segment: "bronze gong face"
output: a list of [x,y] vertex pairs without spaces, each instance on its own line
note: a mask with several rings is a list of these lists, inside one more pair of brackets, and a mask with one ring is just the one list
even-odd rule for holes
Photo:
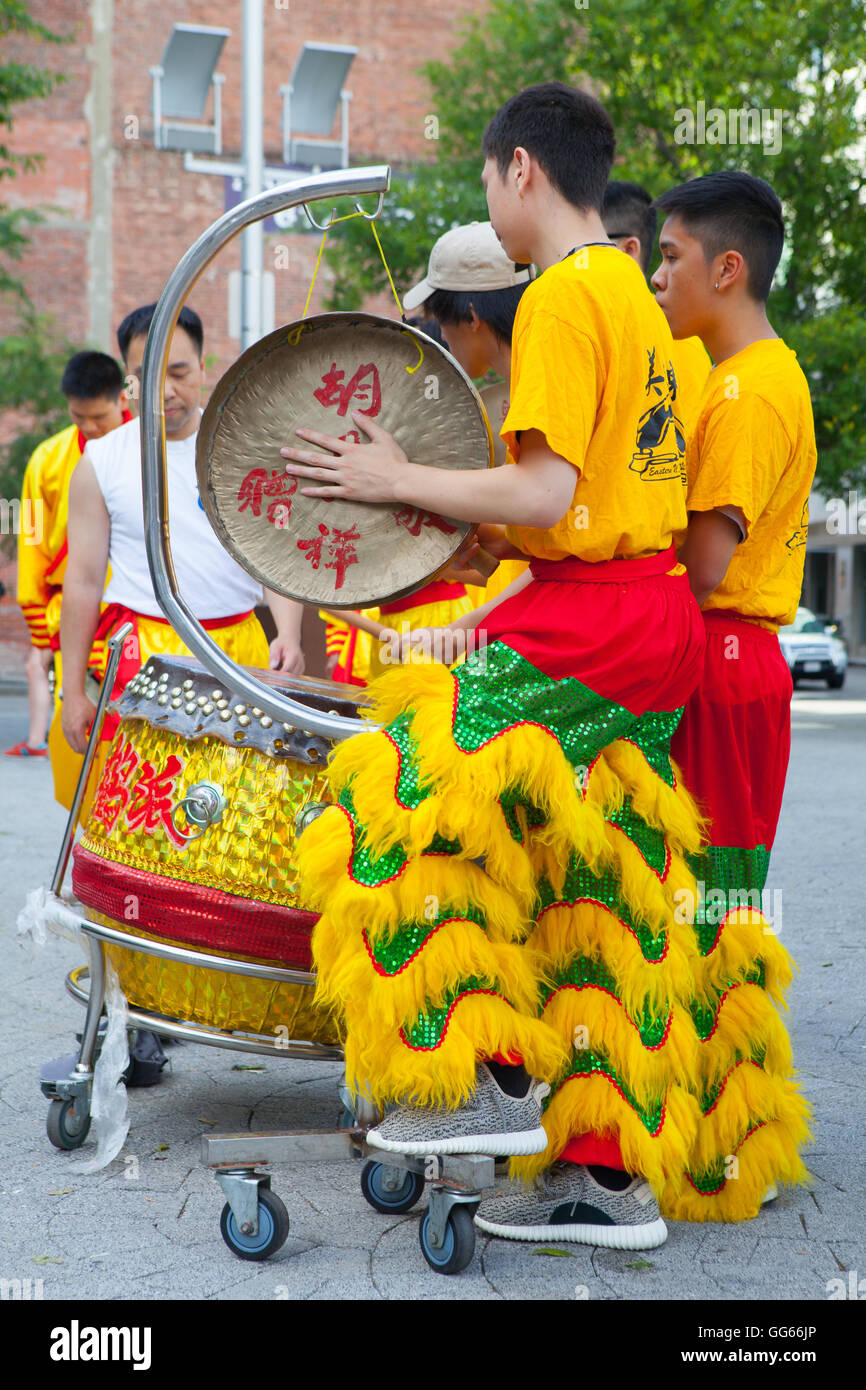
[[221,542],[246,571],[271,588],[294,599],[330,607],[372,607],[416,590],[447,563],[471,530],[470,523],[397,504],[353,503],[301,496],[302,482],[287,475],[280,448],[290,445],[313,448],[294,434],[298,426],[365,442],[351,416],[354,410],[368,415],[394,436],[412,462],[448,469],[486,468],[492,464],[492,436],[485,409],[473,384],[453,358],[425,334],[393,320],[362,313],[318,315],[274,331],[245,351],[219,381],[204,412],[196,445],[198,486],[204,509]]

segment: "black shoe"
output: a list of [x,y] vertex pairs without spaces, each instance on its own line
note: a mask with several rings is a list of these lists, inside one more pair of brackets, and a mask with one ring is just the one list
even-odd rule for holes
[[143,1088],[159,1084],[162,1079],[162,1072],[168,1061],[158,1036],[151,1031],[138,1029],[135,1035],[135,1041],[130,1053],[130,1064],[124,1076],[127,1088]]

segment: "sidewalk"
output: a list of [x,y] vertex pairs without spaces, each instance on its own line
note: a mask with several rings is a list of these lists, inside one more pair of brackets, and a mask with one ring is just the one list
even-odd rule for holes
[[[813,1189],[784,1193],[754,1221],[736,1226],[671,1224],[666,1246],[644,1254],[478,1238],[475,1262],[458,1278],[435,1276],[418,1250],[417,1211],[394,1219],[376,1214],[360,1197],[358,1165],[286,1166],[273,1171],[273,1188],[288,1206],[292,1230],[285,1246],[266,1264],[241,1263],[227,1250],[217,1229],[223,1198],[213,1177],[198,1162],[202,1132],[335,1126],[339,1066],[267,1059],[192,1045],[171,1049],[172,1071],[163,1085],[129,1094],[131,1128],[124,1151],[105,1171],[92,1175],[76,1174],[75,1163],[95,1152],[90,1142],[75,1155],[52,1149],[45,1136],[46,1103],[38,1088],[39,1064],[69,1051],[84,1012],[63,990],[64,975],[82,959],[76,947],[57,940],[32,964],[14,940],[15,918],[28,888],[48,881],[65,817],[52,800],[49,766],[6,759],[0,835],[0,949],[5,993],[0,1046],[0,1278],[41,1279],[44,1299],[88,1299],[614,1299],[827,1300],[831,1280],[866,1277],[866,1168],[863,1163],[866,935],[863,930],[862,753],[866,731],[866,677],[857,671],[840,695],[800,691],[794,704],[794,744],[787,800],[768,887],[783,890],[783,939],[801,966],[790,995],[794,1056],[815,1111],[815,1143],[806,1160],[815,1178]],[[9,736],[24,707],[19,696],[0,699],[0,733]]]

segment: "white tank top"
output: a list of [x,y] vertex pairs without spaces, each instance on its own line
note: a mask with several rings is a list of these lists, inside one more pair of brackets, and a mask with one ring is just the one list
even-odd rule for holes
[[[213,531],[199,500],[195,466],[196,433],[181,441],[167,441],[167,482],[171,553],[180,594],[200,621],[248,611],[263,600],[262,585],[247,574],[227,553]],[[109,557],[112,574],[103,598],[106,603],[116,602],[146,616],[163,617],[153,590],[145,549],[139,420],[134,420],[87,444],[86,454],[90,459],[109,514],[111,527]]]

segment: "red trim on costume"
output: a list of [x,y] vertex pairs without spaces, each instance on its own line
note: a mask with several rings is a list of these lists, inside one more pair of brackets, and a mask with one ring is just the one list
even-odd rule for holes
[[214,951],[226,950],[277,962],[285,967],[309,972],[313,969],[309,938],[318,919],[318,913],[261,901],[119,864],[77,845],[73,850],[73,887],[78,900],[123,925],[132,899],[137,913],[130,927]]
[[601,562],[590,562],[571,556],[558,560],[530,559],[530,569],[534,579],[544,582],[575,582],[620,583],[668,573],[677,563],[674,547],[672,543],[668,549],[647,557],[614,559]]
[[565,901],[559,900],[548,905],[537,915],[536,922],[539,922],[546,913],[559,907],[574,907],[583,902],[589,902],[607,912],[618,923],[625,929],[631,933],[638,945],[644,963],[651,966],[660,965],[666,958],[670,943],[670,934],[666,933],[663,953],[658,960],[649,960],[644,956],[636,929],[613,912],[609,905],[590,896],[586,895],[578,899]]
[[437,1050],[443,1043],[449,1027],[455,1007],[462,999],[479,994],[484,994],[499,998],[509,1006],[513,1008],[509,1001],[493,989],[479,989],[462,991],[452,1002],[448,1010],[439,1039],[431,1048],[416,1047],[409,1043],[403,1028],[400,1029],[400,1039],[409,1049],[415,1052],[431,1052]]
[[736,989],[751,985],[764,991],[756,981],[744,980],[736,983],[730,986],[721,994],[716,1011],[712,1028],[705,1038],[700,1039],[703,1043],[708,1042],[712,1037],[718,1026],[721,1010],[724,1003],[728,996]]
[[618,1139],[588,1133],[571,1138],[559,1156],[560,1160],[583,1165],[598,1165],[627,1172]]
[[380,615],[398,614],[411,608],[434,603],[461,599],[466,596],[466,588],[463,583],[444,580],[435,580],[418,590],[379,607]]
[[[594,1071],[587,1073],[576,1073],[568,1077],[559,1089],[561,1091],[565,1085],[580,1079],[586,1079],[590,1076],[599,1076],[609,1082],[617,1091],[626,1104],[637,1114],[639,1114],[637,1108],[628,1098],[618,1083],[606,1071]],[[656,1129],[652,1131],[647,1131],[651,1137],[656,1137],[660,1134],[666,1119],[666,1105],[663,1104],[660,1120]]]
[[[592,982],[580,984],[565,983],[556,987],[547,1000],[542,1011],[544,1013],[552,1000],[557,994],[566,990],[572,990],[579,992],[585,989],[597,989],[607,994],[619,1004],[627,1020],[640,1036],[640,1030],[628,1013],[621,999],[611,990],[606,986]],[[673,1015],[671,1010],[668,1015],[664,1034],[659,1043],[648,1047],[641,1038],[641,1043],[645,1051],[650,1052],[659,1050],[667,1042],[672,1022]]]
[[[694,1189],[699,1195],[708,1197],[717,1195],[725,1186],[728,1180],[727,1176],[723,1176],[719,1184],[716,1188],[708,1190],[697,1187],[690,1173],[686,1170],[686,1178]],[[750,1137],[767,1123],[767,1120],[762,1120],[751,1127],[746,1133],[734,1149],[731,1156],[736,1155]]]
[[[63,542],[54,558],[44,572],[45,578],[53,573],[67,556],[68,552],[68,538],[64,538]],[[61,586],[51,586],[55,588]]]
[[615,822],[605,818],[605,823],[612,829],[617,830],[624,835],[630,844],[635,848],[647,867],[658,879],[660,883],[664,883],[670,870],[672,859],[670,848],[665,840],[665,867],[660,874],[648,860],[641,847],[628,833],[622,826]]
[[366,686],[366,681],[353,675],[352,670],[354,662],[356,648],[359,629],[352,627],[350,631],[345,666],[342,659],[337,663],[332,672],[331,679],[336,682],[362,687]]
[[751,1058],[741,1058],[733,1065],[723,1078],[720,1084],[718,1093],[712,1105],[704,1112],[704,1116],[710,1115],[719,1103],[725,1088],[732,1074],[742,1065],[746,1063],[754,1066],[758,1069],[763,1071],[762,1065]]

